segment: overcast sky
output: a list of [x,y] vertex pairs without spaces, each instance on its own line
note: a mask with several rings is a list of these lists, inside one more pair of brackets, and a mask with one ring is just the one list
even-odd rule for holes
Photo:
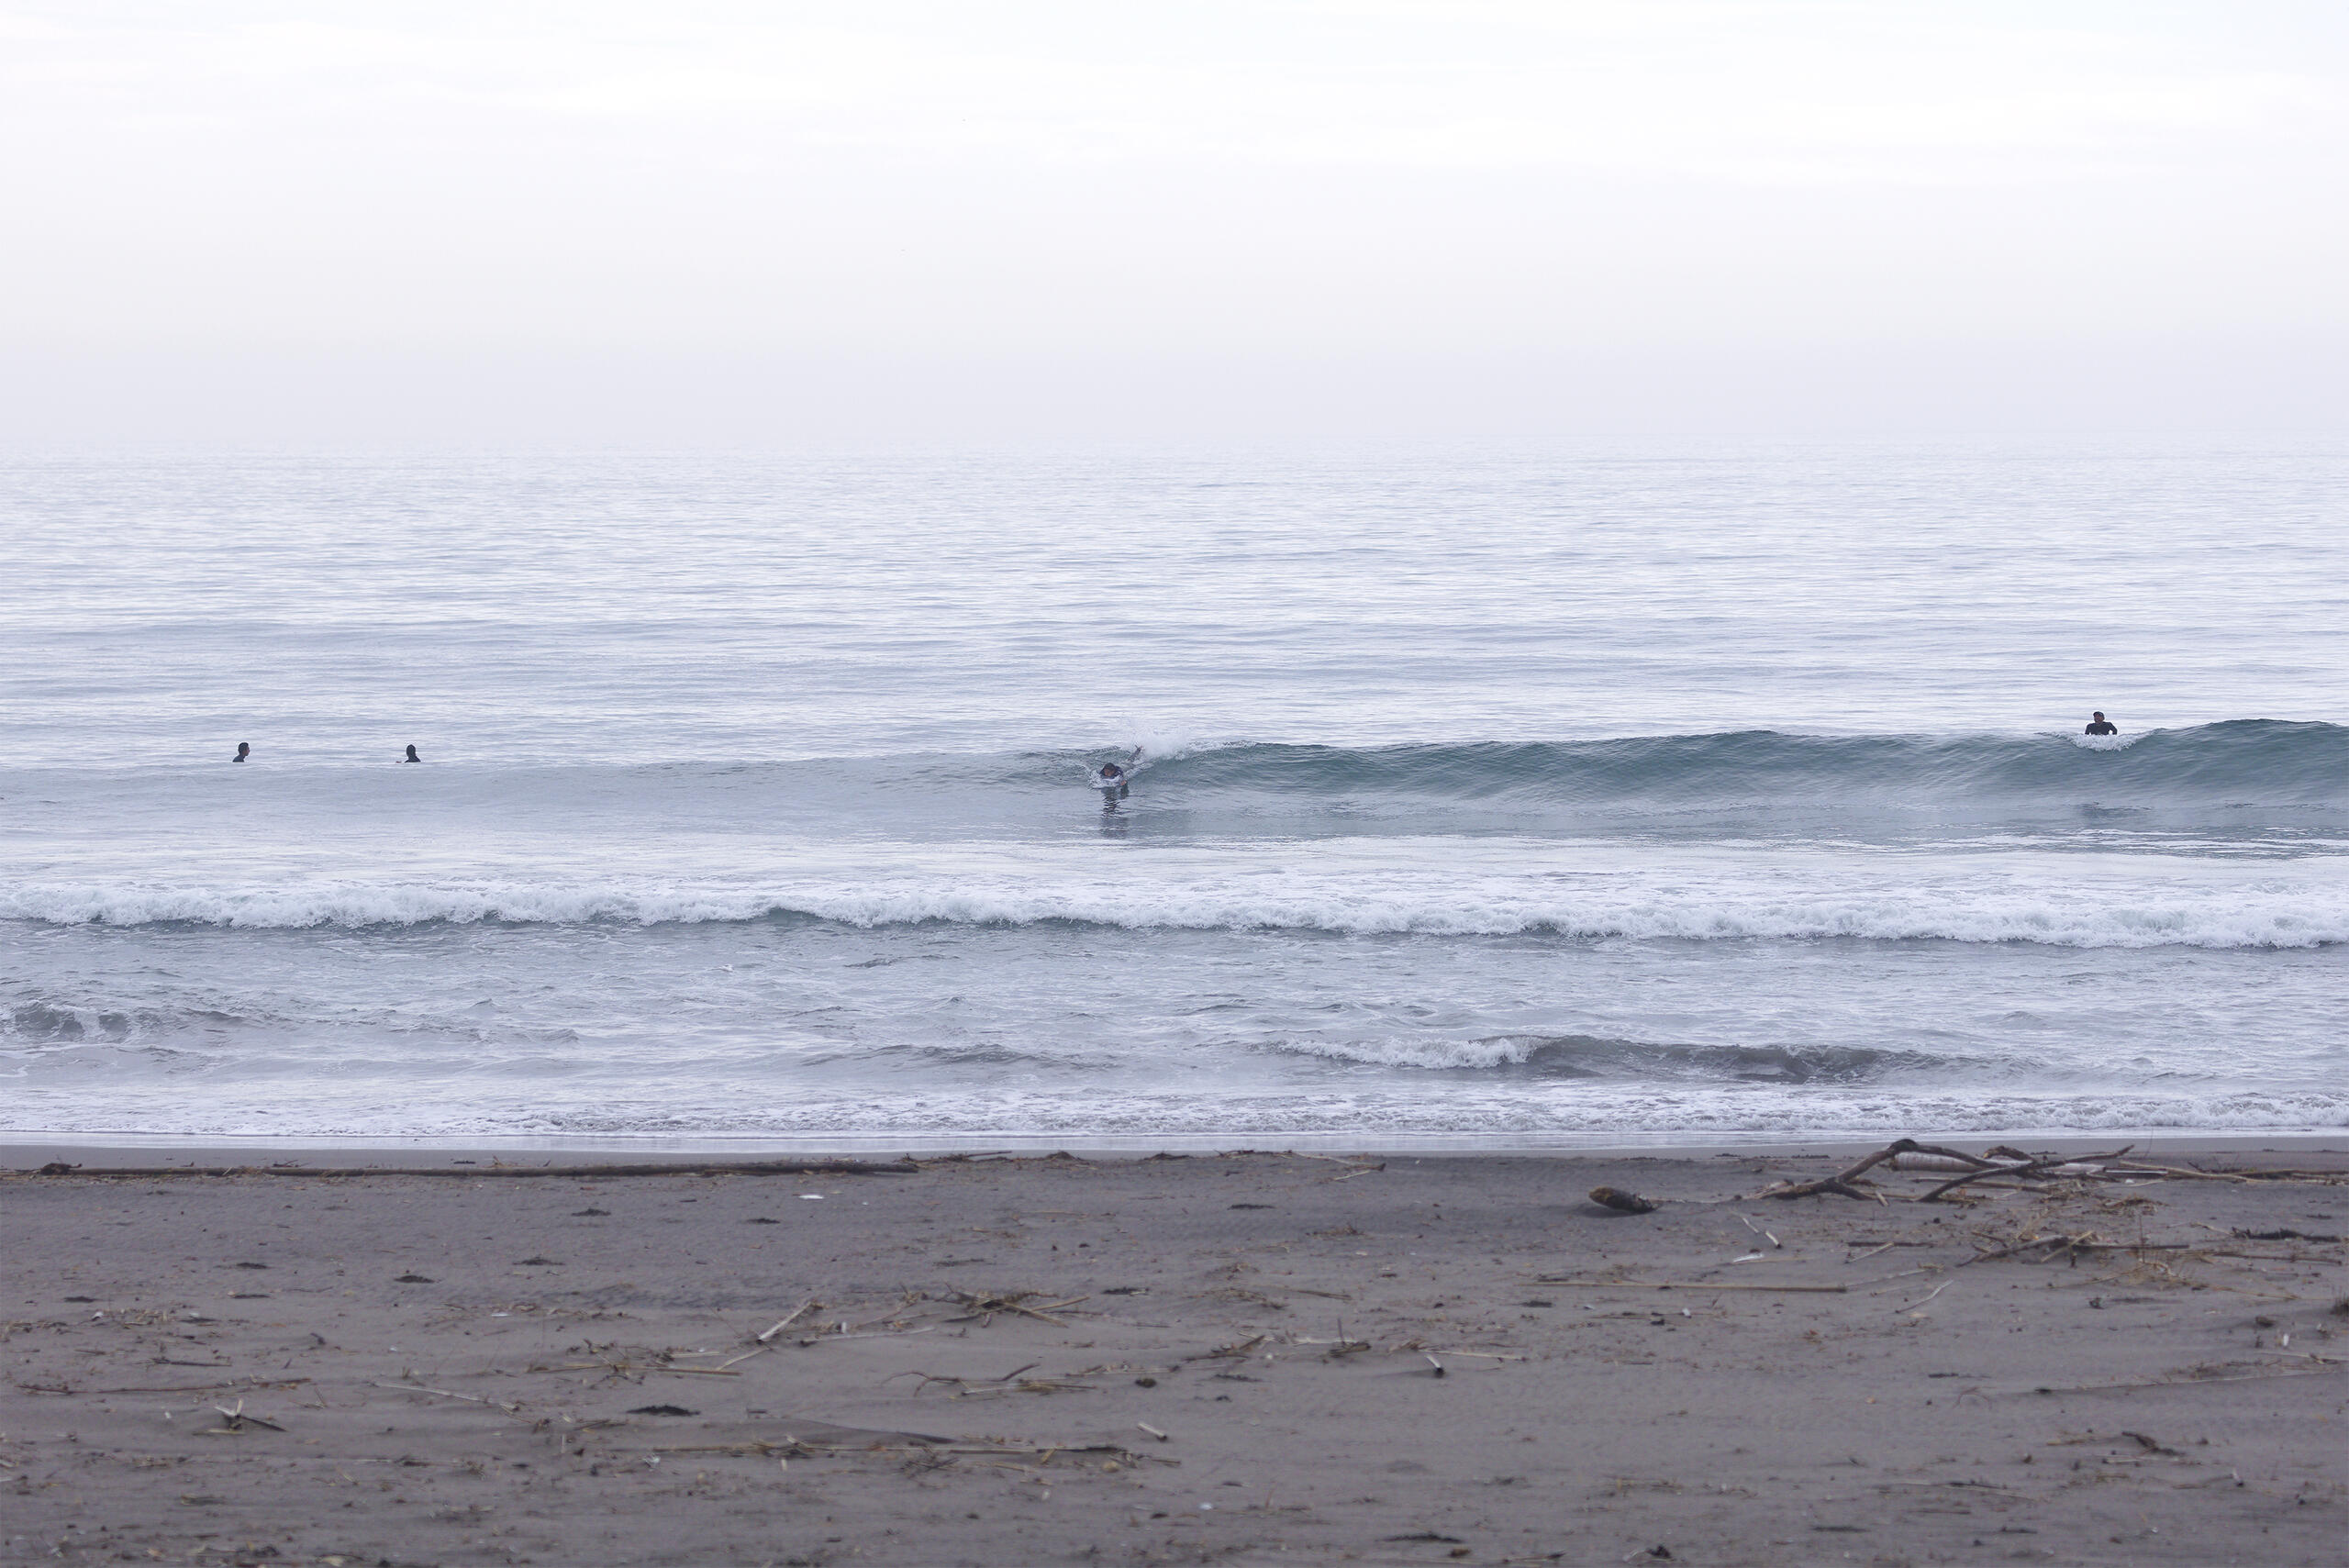
[[1199,431],[1492,435],[1713,429],[2339,428],[2349,392],[2349,8],[2334,3],[1598,3],[911,4],[547,3],[0,4],[0,412],[18,437],[398,435],[597,440]]

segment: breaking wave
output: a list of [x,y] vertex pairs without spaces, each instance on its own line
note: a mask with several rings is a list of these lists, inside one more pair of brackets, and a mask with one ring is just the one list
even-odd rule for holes
[[248,929],[403,928],[473,924],[646,926],[799,919],[869,928],[926,924],[1030,928],[1052,923],[1133,930],[1286,930],[1336,934],[1721,940],[1842,939],[2042,944],[2079,948],[2311,948],[2349,941],[2349,882],[2300,875],[2226,882],[2124,879],[2065,881],[1882,876],[1841,884],[1787,878],[1620,873],[1438,876],[1356,873],[1202,878],[1140,885],[1094,879],[946,878],[768,887],[580,883],[386,885],[344,883],[225,890],[28,884],[0,891],[0,917],[58,925],[129,927],[182,924]]

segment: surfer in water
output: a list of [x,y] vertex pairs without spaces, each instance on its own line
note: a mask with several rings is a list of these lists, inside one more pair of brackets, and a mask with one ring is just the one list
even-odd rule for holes
[[238,745],[235,756],[232,761],[238,763],[244,763],[248,759],[251,750],[250,743],[240,741]]
[[414,763],[420,762],[421,759],[415,745],[411,743],[406,747],[406,755],[400,760],[404,763]]
[[2107,719],[2103,711],[2095,711],[2084,731],[2086,735],[2093,737],[2116,736],[2120,733],[2117,726]]
[[1105,807],[1128,796],[1134,766],[1141,755],[1141,748],[1137,747],[1123,763],[1114,761],[1106,762],[1092,772],[1092,785],[1101,791]]

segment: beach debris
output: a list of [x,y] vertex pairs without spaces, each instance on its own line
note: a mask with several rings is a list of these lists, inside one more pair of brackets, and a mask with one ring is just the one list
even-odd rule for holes
[[2220,1172],[2128,1158],[2132,1144],[2108,1152],[2076,1155],[2036,1155],[2004,1145],[1994,1146],[1979,1155],[1903,1138],[1831,1175],[1811,1180],[1776,1182],[1749,1196],[1790,1199],[1832,1194],[1885,1204],[1888,1195],[1866,1175],[1878,1168],[1949,1175],[1922,1194],[1894,1194],[1908,1202],[1976,1202],[1960,1190],[1979,1184],[2016,1190],[2043,1190],[2041,1184],[2061,1181],[2133,1184],[2163,1180],[2197,1180],[2235,1183],[2289,1182],[2328,1184],[2349,1184],[2349,1172],[2293,1169]]
[[1421,1355],[1432,1370],[1432,1375],[1438,1378],[1445,1377],[1447,1370],[1442,1362],[1433,1354],[1422,1351]]
[[2336,1234],[2309,1233],[2291,1229],[2259,1230],[2236,1227],[2229,1234],[2237,1239],[2261,1240],[2297,1240],[2318,1243],[2336,1244],[2343,1242],[2344,1237]]
[[2029,1177],[2038,1175],[2094,1175],[2102,1173],[2104,1163],[2123,1157],[2133,1145],[2129,1145],[2107,1154],[2092,1155],[2078,1159],[2062,1156],[1986,1166],[1952,1178],[1927,1192],[1919,1201],[1932,1202],[1961,1186],[1988,1176]]
[[949,1293],[949,1298],[970,1309],[964,1315],[946,1319],[950,1322],[979,1321],[984,1325],[990,1324],[997,1313],[1011,1313],[1031,1318],[1058,1326],[1068,1326],[1065,1319],[1052,1316],[1054,1311],[1064,1310],[1090,1297],[1084,1296],[1031,1306],[1027,1304],[1044,1294],[1031,1289],[1006,1294],[956,1290]]
[[236,1433],[255,1428],[282,1433],[285,1429],[279,1425],[258,1416],[247,1414],[244,1409],[244,1401],[240,1397],[233,1407],[215,1406],[211,1407],[222,1418],[221,1425],[206,1430],[216,1433]]
[[1145,1422],[1137,1422],[1136,1425],[1139,1429],[1148,1434],[1160,1442],[1163,1443],[1171,1440],[1169,1434]]
[[1592,1202],[1607,1208],[1625,1213],[1639,1214],[1653,1212],[1657,1207],[1655,1203],[1631,1192],[1602,1184],[1590,1190],[1588,1195]]
[[1264,1343],[1269,1336],[1264,1334],[1258,1334],[1249,1339],[1182,1358],[1185,1362],[1246,1357],[1258,1346]]
[[769,1341],[806,1313],[823,1305],[811,1295],[784,1318],[763,1331],[754,1337],[756,1342],[763,1344]]
[[688,1418],[697,1416],[700,1412],[673,1404],[654,1404],[629,1409],[627,1413],[632,1415],[670,1418]]
[[[1011,1394],[1047,1395],[1066,1392],[1098,1392],[1097,1385],[1075,1380],[1088,1374],[1077,1373],[1056,1377],[1024,1377],[1037,1363],[1032,1362],[996,1377],[969,1377],[910,1371],[893,1374],[889,1381],[907,1376],[918,1377],[917,1396],[935,1383],[952,1386],[955,1397],[995,1397]],[[1153,1380],[1138,1380],[1150,1386]]]
[[1787,1200],[1832,1193],[1865,1201],[1872,1197],[1881,1201],[1881,1195],[1864,1191],[1852,1184],[1867,1172],[1902,1153],[1914,1151],[1925,1148],[1911,1140],[1900,1139],[1831,1176],[1801,1183],[1780,1182],[1757,1193],[1754,1196]]
[[1614,1288],[1667,1290],[1678,1289],[1701,1292],[1739,1291],[1789,1293],[1846,1294],[1850,1287],[1844,1284],[1731,1283],[1698,1281],[1651,1281],[1628,1279],[1608,1280],[1544,1275],[1536,1277],[1535,1283],[1564,1284],[1595,1289]]
[[519,1405],[408,1383],[378,1382],[373,1384],[375,1387],[428,1395],[477,1404],[501,1410],[509,1415],[518,1414]]

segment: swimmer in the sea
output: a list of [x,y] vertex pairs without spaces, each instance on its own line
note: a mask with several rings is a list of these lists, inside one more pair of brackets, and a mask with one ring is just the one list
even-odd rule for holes
[[250,743],[240,741],[238,745],[233,762],[239,763],[245,762],[248,759],[251,749]]
[[2115,736],[2120,733],[2117,726],[2107,719],[2103,711],[2097,711],[2092,714],[2091,720],[2086,728],[2084,733],[2090,737]]
[[408,744],[406,748],[406,755],[400,760],[405,763],[419,763],[421,760],[417,748],[414,744]]

